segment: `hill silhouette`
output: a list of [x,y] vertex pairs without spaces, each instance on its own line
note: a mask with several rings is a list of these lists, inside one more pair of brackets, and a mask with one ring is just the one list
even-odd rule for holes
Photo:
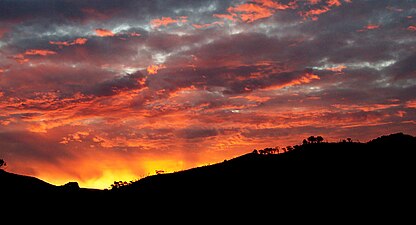
[[377,201],[401,197],[413,192],[414,188],[413,180],[415,167],[416,138],[402,133],[398,133],[380,137],[366,143],[360,143],[349,141],[344,141],[337,143],[306,143],[294,146],[284,153],[278,154],[260,154],[256,151],[216,164],[173,173],[160,174],[146,177],[130,184],[108,190],[80,189],[76,183],[72,183],[62,186],[51,185],[36,178],[19,175],[0,170],[0,193],[5,194],[9,193],[22,194],[54,193],[59,194],[75,193],[81,196],[98,196],[105,199],[117,199],[121,201],[156,201],[160,199],[174,199],[178,200],[189,199],[200,202],[206,202],[227,199],[247,199],[268,200],[277,198],[281,201],[287,201],[295,202],[302,199],[349,201],[366,199],[370,201]]
[[217,197],[239,197],[243,196],[257,198],[281,193],[281,197],[297,197],[302,196],[307,197],[325,194],[343,192],[344,197],[362,195],[377,197],[379,191],[392,191],[400,188],[402,192],[413,185],[411,179],[415,170],[415,164],[416,138],[402,133],[397,133],[375,139],[367,143],[346,142],[334,143],[317,143],[294,146],[292,151],[281,154],[259,154],[255,152],[244,155],[217,164],[169,174],[161,174],[147,177],[129,185],[118,188],[114,192],[136,194],[141,194],[145,196],[203,196],[208,198]]

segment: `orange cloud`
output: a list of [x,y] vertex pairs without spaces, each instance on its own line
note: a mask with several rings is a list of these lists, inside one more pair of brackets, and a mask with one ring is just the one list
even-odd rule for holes
[[157,28],[161,26],[166,26],[173,23],[184,22],[188,21],[187,20],[187,17],[183,16],[184,17],[180,17],[180,20],[171,18],[172,17],[164,17],[156,19],[151,20],[150,24],[151,24],[152,27]]
[[[305,12],[300,12],[299,14],[304,17],[304,19],[310,18],[310,19],[314,21],[318,20],[318,15],[324,14],[325,13],[331,10],[331,8],[341,6],[341,1],[339,0],[327,0],[326,3],[326,5],[321,7],[322,8],[314,8],[309,10]],[[315,5],[321,2],[321,0],[308,0],[308,3],[312,5]],[[343,0],[347,3],[351,3],[351,1],[349,0]]]
[[75,44],[82,45],[83,45],[89,40],[85,38],[78,38],[72,42]]
[[332,7],[333,6],[340,6],[341,4],[340,0],[328,0],[327,2],[328,6]]
[[312,73],[307,73],[298,79],[291,82],[290,83],[289,85],[295,85],[304,84],[312,82],[312,80],[318,80],[321,78],[317,75]]
[[158,65],[151,65],[147,67],[147,70],[148,74],[152,74],[151,75],[159,73],[158,72],[158,70],[165,68],[167,68],[162,64]]
[[231,7],[227,10],[232,13],[235,12],[241,13],[239,16],[242,21],[250,23],[263,18],[267,18],[273,15],[273,10],[254,4],[241,4],[233,8]]
[[265,90],[274,90],[297,85],[305,84],[310,83],[314,80],[320,80],[320,78],[318,75],[311,73],[306,73],[300,77],[283,84],[275,85],[265,88]]
[[324,7],[316,9],[312,9],[308,11],[299,13],[306,19],[307,18],[311,18],[313,20],[317,20],[318,18],[317,16],[324,13],[328,12],[331,9],[328,7],[324,6]]
[[25,63],[29,61],[29,59],[25,58],[24,54],[18,54],[14,56],[13,55],[13,59],[18,63],[21,64]]
[[76,142],[83,142],[83,139],[87,137],[90,133],[86,131],[80,131],[73,134],[69,134],[68,136],[62,138],[62,140],[58,143],[64,144],[68,144],[68,143],[73,141]]
[[416,26],[415,25],[411,25],[407,27],[407,30],[412,31],[416,31]]
[[100,28],[96,28],[98,29],[95,29],[95,32],[97,36],[104,37],[115,36],[115,34],[110,30]]
[[381,25],[372,24],[370,24],[365,27],[364,28],[368,30],[378,29],[380,26]]
[[71,42],[65,41],[50,41],[48,42],[52,45],[58,45],[60,47],[65,46],[78,45],[82,45],[87,44],[85,43],[89,40],[85,38],[79,38],[75,39],[75,40]]
[[214,14],[213,17],[231,20],[232,21],[236,21],[239,19],[244,22],[250,23],[260,19],[271,17],[276,11],[276,10],[280,10],[293,9],[297,7],[297,2],[295,1],[290,2],[287,4],[283,4],[270,0],[253,0],[252,3],[248,3],[237,5],[233,7],[232,6],[227,9],[228,14]]

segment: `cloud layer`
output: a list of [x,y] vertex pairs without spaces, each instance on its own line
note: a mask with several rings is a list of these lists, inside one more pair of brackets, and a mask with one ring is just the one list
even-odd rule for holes
[[347,137],[364,141],[386,133],[403,132],[416,135],[416,63],[415,44],[416,3],[408,1],[370,0],[248,0],[228,1],[216,0],[83,1],[18,1],[6,0],[0,2],[0,156],[8,162],[8,170],[36,176],[58,185],[75,179],[83,186],[106,188],[116,179],[129,180],[150,174],[157,170],[173,171],[220,161],[259,148],[299,144],[303,138],[313,135],[320,135],[333,142]]

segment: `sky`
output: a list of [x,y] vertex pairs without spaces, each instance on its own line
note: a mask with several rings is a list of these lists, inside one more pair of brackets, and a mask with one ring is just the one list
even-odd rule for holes
[[172,172],[219,162],[262,148],[300,144],[304,138],[314,135],[322,135],[328,142],[348,138],[364,142],[382,135],[399,132],[416,135],[416,0],[140,0],[93,0],[89,1],[49,0],[0,0],[0,155],[7,163],[7,171],[36,177],[59,186],[73,180],[82,187],[107,188],[115,181],[130,181],[154,174],[157,169]]

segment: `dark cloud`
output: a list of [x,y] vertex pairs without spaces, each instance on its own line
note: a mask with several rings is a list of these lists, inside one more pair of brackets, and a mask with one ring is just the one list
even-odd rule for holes
[[128,74],[124,76],[113,78],[115,79],[105,81],[96,85],[96,86],[89,90],[87,90],[86,94],[91,94],[95,96],[108,96],[113,95],[121,91],[126,91],[136,89],[140,89],[144,87],[140,83],[141,80],[144,79],[144,75],[140,72],[137,72],[133,74]]
[[63,151],[59,143],[52,140],[47,139],[41,135],[37,134],[33,134],[25,132],[0,132],[0,154],[11,161],[37,161],[55,164],[60,163],[59,161],[63,159],[70,159],[76,157],[68,151]]
[[414,78],[416,73],[416,64],[413,62],[416,62],[416,54],[413,54],[397,62],[390,66],[387,70],[389,74],[392,74],[394,79],[397,80],[410,78]]
[[201,138],[205,138],[209,137],[216,136],[218,135],[218,131],[215,129],[209,128],[203,129],[205,128],[185,128],[187,129],[182,129],[177,132],[177,136],[180,138],[189,139]]

